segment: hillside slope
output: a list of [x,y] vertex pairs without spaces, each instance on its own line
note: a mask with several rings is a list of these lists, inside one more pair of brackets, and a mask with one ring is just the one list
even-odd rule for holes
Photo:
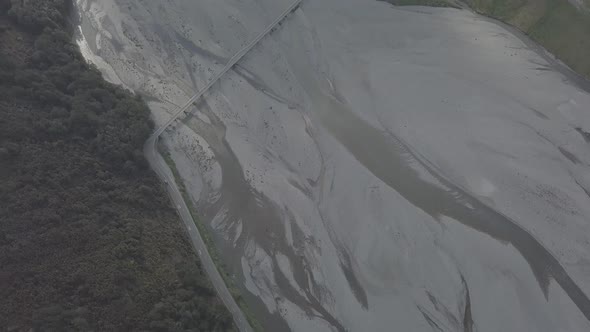
[[[590,12],[588,3],[574,0],[570,2],[566,0],[461,0],[477,13],[497,19],[521,30],[569,66],[575,71],[586,78],[590,78]],[[385,0],[396,5],[453,6],[460,2],[452,0]]]
[[150,112],[142,100],[115,86],[105,82],[98,71],[88,66],[72,41],[72,31],[67,18],[72,9],[71,0],[33,0],[22,2],[0,0],[0,202],[0,330],[28,331],[32,329],[48,331],[83,330],[191,330],[222,331],[234,329],[230,315],[216,296],[194,253],[163,189],[149,169],[140,150],[151,130]]

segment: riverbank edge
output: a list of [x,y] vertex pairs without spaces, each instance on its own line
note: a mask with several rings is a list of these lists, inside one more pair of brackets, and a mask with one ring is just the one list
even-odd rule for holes
[[212,259],[215,265],[224,281],[232,296],[244,314],[254,331],[259,332],[263,331],[262,326],[248,306],[242,295],[242,293],[235,283],[233,279],[228,273],[220,256],[216,245],[207,227],[200,218],[192,199],[188,193],[185,185],[173,159],[171,154],[161,142],[157,146],[158,153],[160,153],[171,170],[182,196],[188,207],[190,213],[194,221],[195,225],[199,231],[206,245]]
[[[538,18],[535,24],[531,24],[527,30],[494,13],[492,7],[491,11],[481,8],[476,7],[474,1],[458,0],[378,0],[397,6],[419,6],[462,9],[470,11],[506,28],[516,35],[520,39],[524,41],[527,46],[531,46],[530,40],[536,43],[535,48],[542,48],[544,58],[548,54],[577,76],[575,80],[579,85],[581,80],[586,84],[590,83],[590,43],[582,47],[576,46],[576,40],[565,39],[564,45],[568,47],[563,48],[551,47],[548,41],[542,38],[539,31],[541,29],[540,24],[549,20],[546,14]],[[566,1],[566,3],[560,3],[560,6],[565,6],[571,11],[575,11],[577,19],[572,20],[571,24],[583,35],[590,36],[590,12],[584,12],[575,8],[573,5]],[[568,56],[563,49],[576,48],[583,53],[587,53],[588,57],[578,56],[582,60],[576,61],[568,60]],[[516,13],[513,17],[521,13],[519,10],[525,11],[524,5],[515,9]],[[545,0],[549,3],[553,3],[557,0]],[[523,40],[522,35],[526,36],[529,40]],[[587,85],[584,89],[588,90]]]

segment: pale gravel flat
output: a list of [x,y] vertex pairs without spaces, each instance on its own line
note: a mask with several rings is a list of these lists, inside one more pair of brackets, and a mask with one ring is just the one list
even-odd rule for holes
[[[206,221],[211,222],[224,258],[250,296],[245,296],[268,330],[278,330],[287,325],[294,331],[345,329],[353,331],[430,331],[434,329],[472,331],[589,331],[590,308],[584,307],[590,293],[590,209],[590,146],[575,128],[590,132],[590,94],[574,85],[548,61],[505,28],[465,11],[416,7],[398,8],[372,0],[309,0],[220,81],[198,107],[200,115],[191,117],[166,136],[173,156]],[[166,103],[150,103],[157,123],[164,122],[169,114],[162,105],[181,104],[219,70],[227,59],[289,5],[289,1],[249,0],[144,2],[133,0],[78,1],[84,20],[80,45],[86,58],[95,63],[109,80]],[[185,149],[194,143],[199,147],[216,170],[207,170],[203,159]]]

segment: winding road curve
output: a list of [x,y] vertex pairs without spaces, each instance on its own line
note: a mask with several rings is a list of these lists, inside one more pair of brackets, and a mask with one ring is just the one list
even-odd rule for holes
[[300,5],[302,0],[295,0],[279,17],[247,45],[235,54],[218,74],[210,80],[208,84],[191,97],[184,105],[180,107],[166,123],[155,130],[153,134],[149,137],[144,146],[144,154],[151,167],[156,173],[160,180],[167,184],[166,189],[184,224],[192,244],[196,251],[218,295],[230,312],[236,325],[240,331],[253,331],[245,316],[235,301],[215,265],[209,253],[201,235],[196,227],[195,222],[177,185],[173,174],[162,156],[158,153],[157,144],[159,137],[166,129],[172,123],[187,110],[200,98],[227,72],[283,20]]

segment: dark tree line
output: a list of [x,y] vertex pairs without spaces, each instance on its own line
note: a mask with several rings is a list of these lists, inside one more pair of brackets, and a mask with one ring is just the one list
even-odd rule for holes
[[150,170],[142,154],[142,146],[152,129],[148,109],[143,101],[120,88],[104,81],[97,70],[86,64],[72,40],[72,0],[0,0],[0,330],[37,331],[95,330],[224,331],[233,329],[231,317],[214,293],[182,229],[162,187]]

